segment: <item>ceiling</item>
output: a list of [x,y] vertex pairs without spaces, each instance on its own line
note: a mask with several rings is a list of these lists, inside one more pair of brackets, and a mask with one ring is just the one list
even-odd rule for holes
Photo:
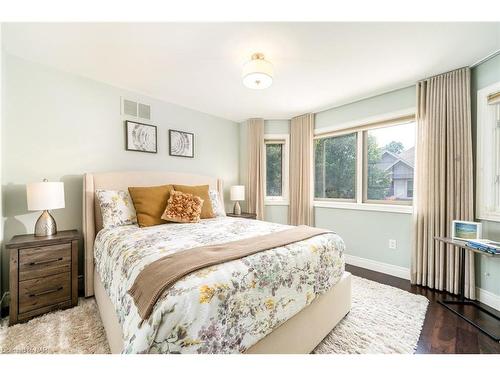
[[[423,78],[474,63],[500,48],[500,23],[99,23],[12,23],[3,25],[2,32],[4,47],[7,53],[190,108],[235,121],[256,117],[271,119],[286,119],[305,112],[314,112],[387,91],[408,86]],[[254,52],[262,52],[274,66],[274,84],[268,90],[251,90],[244,87],[241,80],[241,67]]]

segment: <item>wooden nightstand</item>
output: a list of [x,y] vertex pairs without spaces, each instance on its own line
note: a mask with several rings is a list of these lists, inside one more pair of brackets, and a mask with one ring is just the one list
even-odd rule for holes
[[32,234],[14,236],[6,245],[6,249],[10,249],[10,325],[14,324],[48,312],[55,309],[67,308],[77,305],[78,293],[78,230],[73,230],[59,231],[56,235],[47,237],[36,237]]
[[256,220],[256,214],[252,213],[246,213],[242,212],[240,215],[236,215],[232,213],[226,213],[226,216],[231,217],[239,218],[252,219]]

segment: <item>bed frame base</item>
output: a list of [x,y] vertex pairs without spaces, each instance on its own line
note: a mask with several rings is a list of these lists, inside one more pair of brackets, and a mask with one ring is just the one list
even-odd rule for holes
[[[345,271],[340,280],[331,290],[315,299],[312,303],[261,340],[247,350],[246,353],[253,354],[309,354],[323,339],[345,316],[351,309],[351,274]],[[103,286],[99,273],[95,269],[94,274],[94,291],[97,304],[106,333],[112,354],[121,353],[123,346],[122,331],[112,303]]]

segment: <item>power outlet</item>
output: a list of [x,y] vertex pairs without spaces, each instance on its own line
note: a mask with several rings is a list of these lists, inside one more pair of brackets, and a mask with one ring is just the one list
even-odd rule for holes
[[394,239],[389,239],[389,249],[392,249],[393,250],[397,249],[397,241]]

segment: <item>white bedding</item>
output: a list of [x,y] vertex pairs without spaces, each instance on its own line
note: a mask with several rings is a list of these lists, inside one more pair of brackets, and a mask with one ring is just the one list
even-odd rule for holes
[[100,230],[96,238],[94,248],[96,266],[106,290],[114,306],[123,331],[125,353],[232,353],[243,352],[312,302],[316,296],[325,292],[338,282],[344,270],[344,243],[338,235],[332,233],[318,236],[307,240],[255,254],[244,258],[203,269],[180,280],[161,297],[148,320],[142,323],[132,299],[127,292],[138,274],[146,265],[170,253],[208,244],[222,243],[287,229],[289,226],[260,221],[226,217],[221,217],[192,224],[169,224],[145,228],[132,225]]

